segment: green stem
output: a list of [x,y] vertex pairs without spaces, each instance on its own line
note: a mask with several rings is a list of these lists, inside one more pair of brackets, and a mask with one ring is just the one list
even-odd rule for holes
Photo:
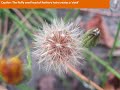
[[114,42],[113,46],[110,52],[109,59],[110,63],[112,61],[113,53],[113,52],[115,49],[118,37],[119,37],[120,29],[120,22],[119,22],[117,31]]
[[74,10],[72,9],[70,9],[66,14],[64,18],[65,23],[67,23],[70,18],[72,13]]
[[27,39],[26,38],[25,36],[24,38],[25,46],[27,53],[27,60],[28,64],[27,64],[30,69],[32,68],[32,61],[31,57],[30,50]]
[[4,51],[6,48],[13,33],[12,29],[6,36],[5,34],[2,40],[2,48],[0,50],[0,55],[3,55],[4,53]]
[[112,73],[117,77],[120,79],[120,74],[116,71],[110,66],[109,65],[109,64],[100,58],[95,55],[87,49],[81,49],[82,51],[94,58],[94,60],[95,60],[102,65],[108,70]]
[[80,10],[79,8],[76,13],[73,15],[73,19],[75,19],[79,16]]

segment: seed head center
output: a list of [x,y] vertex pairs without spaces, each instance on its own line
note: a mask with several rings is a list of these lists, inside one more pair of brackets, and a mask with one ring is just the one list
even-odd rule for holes
[[61,48],[62,46],[60,43],[56,43],[56,47]]

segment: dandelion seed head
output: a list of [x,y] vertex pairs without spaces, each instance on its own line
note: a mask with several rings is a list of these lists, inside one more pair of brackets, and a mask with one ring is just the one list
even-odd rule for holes
[[69,64],[75,67],[82,63],[79,61],[83,58],[81,53],[83,53],[78,49],[82,48],[81,42],[81,37],[80,28],[73,23],[64,24],[63,20],[53,20],[53,23],[51,25],[47,24],[48,23],[43,24],[43,32],[39,32],[37,33],[39,34],[35,35],[34,42],[34,47],[35,49],[33,53],[34,57],[36,57],[37,60],[38,58],[38,63],[40,67],[41,68],[47,71],[54,71],[59,74],[63,73],[68,71],[67,64]]

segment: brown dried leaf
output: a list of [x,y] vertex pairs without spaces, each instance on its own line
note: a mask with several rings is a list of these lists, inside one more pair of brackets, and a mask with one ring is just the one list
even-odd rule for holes
[[108,80],[105,84],[104,89],[107,90],[120,90],[120,79],[119,79],[112,74],[111,73],[108,77]]

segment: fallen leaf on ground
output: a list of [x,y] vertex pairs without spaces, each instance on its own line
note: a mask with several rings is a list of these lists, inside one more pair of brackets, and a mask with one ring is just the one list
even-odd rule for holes
[[104,90],[120,90],[120,79],[119,79],[112,74],[111,73],[108,77],[108,79],[106,83],[105,82]]

